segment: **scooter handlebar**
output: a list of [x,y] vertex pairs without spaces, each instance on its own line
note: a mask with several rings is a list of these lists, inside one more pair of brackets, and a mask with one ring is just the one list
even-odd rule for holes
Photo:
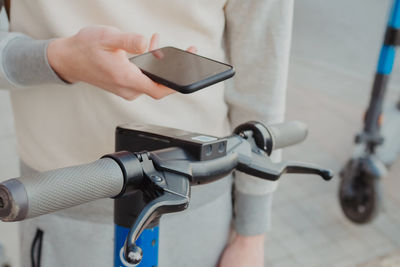
[[4,221],[18,221],[30,218],[89,202],[97,199],[117,196],[122,191],[124,184],[124,174],[118,163],[113,158],[103,158],[88,164],[64,168],[40,173],[27,177],[22,177],[8,180],[0,184],[0,219]]
[[[97,199],[113,197],[117,196],[125,190],[125,178],[130,180],[131,185],[135,185],[135,181],[140,182],[142,175],[142,167],[137,157],[128,152],[117,152],[118,155],[106,157],[89,164],[70,167],[40,173],[27,177],[22,177],[8,180],[0,184],[0,220],[7,221],[18,221],[30,218],[86,203]],[[294,121],[287,123],[269,126],[267,129],[271,138],[273,149],[278,149],[298,143],[304,140],[307,134],[307,126],[300,122]],[[221,170],[217,160],[211,161],[209,163],[214,163],[212,170],[217,173],[224,174],[235,168],[237,158],[233,155],[225,159],[229,163],[227,168]],[[205,178],[209,176],[216,177],[216,174],[212,175],[210,169],[192,169],[197,171],[195,179],[200,177]],[[125,161],[130,161],[130,164],[121,164],[120,160]],[[139,177],[139,179],[130,179],[132,177]]]
[[271,135],[272,135],[273,149],[278,149],[294,145],[301,142],[306,139],[308,132],[307,125],[299,121],[284,122],[286,123],[272,125],[267,127]]

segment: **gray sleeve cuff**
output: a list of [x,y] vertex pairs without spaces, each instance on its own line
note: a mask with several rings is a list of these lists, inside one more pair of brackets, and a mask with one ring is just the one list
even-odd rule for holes
[[[268,181],[245,174],[240,172],[236,172],[235,175],[234,210],[234,225],[237,232],[242,235],[247,236],[260,235],[270,230],[271,225],[271,220],[272,196],[278,185],[278,181]],[[279,162],[281,159],[281,150],[272,152],[271,159],[274,162]]]
[[6,79],[10,83],[16,87],[34,86],[35,85],[51,83],[62,84],[68,84],[57,75],[48,63],[47,54],[47,47],[51,40],[35,40],[25,35],[20,34],[17,36],[9,40],[5,45],[1,53],[2,54],[1,61],[1,67]]
[[234,226],[237,233],[241,235],[247,236],[251,236],[263,234],[270,230],[271,224],[271,214],[272,200],[273,192],[265,195],[252,195],[248,194],[235,190],[234,207]]

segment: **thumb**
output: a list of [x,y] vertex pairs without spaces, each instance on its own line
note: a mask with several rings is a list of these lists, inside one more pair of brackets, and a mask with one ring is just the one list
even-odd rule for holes
[[124,50],[129,53],[134,54],[140,54],[145,52],[147,47],[147,41],[145,37],[141,35],[133,33],[126,33],[120,32],[122,33],[114,33],[110,34],[109,38],[106,39],[104,44],[108,47],[111,48],[116,49],[120,49]]

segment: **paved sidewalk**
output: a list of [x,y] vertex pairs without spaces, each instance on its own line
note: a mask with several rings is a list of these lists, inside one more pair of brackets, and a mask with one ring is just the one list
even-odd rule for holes
[[[286,150],[284,155],[286,159],[302,160],[317,163],[332,169],[337,173],[350,156],[353,148],[352,141],[356,132],[361,128],[361,119],[367,103],[379,49],[383,33],[389,1],[359,0],[347,0],[325,1],[303,0],[296,2],[293,43],[288,100],[288,119],[298,119],[308,123],[310,132],[309,137],[304,144]],[[397,177],[400,172],[400,164],[396,163],[391,169],[389,175],[383,180],[384,186],[383,209],[375,221],[368,225],[358,226],[349,222],[343,217],[337,200],[338,176],[328,183],[311,176],[297,176],[289,175],[283,179],[275,196],[273,226],[267,245],[267,266],[302,266],[306,267],[321,266],[355,266],[372,261],[370,266],[382,259],[386,259],[385,255],[396,255],[400,248],[400,197],[398,193],[400,182]],[[397,61],[387,98],[387,106],[392,105],[400,97],[399,86],[399,65]]]
[[400,266],[400,251],[398,251],[394,253],[383,257],[381,257],[368,263],[360,265],[360,267],[396,267]]
[[[385,194],[384,199],[384,209],[373,223],[363,226],[357,226],[347,221],[342,215],[337,199],[337,191],[339,180],[337,176],[332,181],[327,183],[316,177],[305,175],[288,175],[283,178],[275,197],[273,217],[273,230],[270,234],[267,246],[267,266],[302,266],[306,267],[319,266],[355,266],[400,249],[400,201],[393,188],[399,188],[400,184],[396,179],[398,164],[396,164],[384,181]],[[328,77],[318,77],[320,81],[325,83],[325,89],[336,90],[334,94],[328,96],[317,87],[302,85],[301,80],[308,75],[324,75],[326,69],[298,62],[292,69],[292,77],[297,83],[291,85],[288,103],[289,110],[288,119],[300,119],[309,125],[310,132],[308,140],[303,144],[285,151],[284,158],[316,163],[331,168],[337,173],[351,154],[353,135],[361,127],[359,123],[364,105],[360,103],[352,97],[343,97],[339,92],[344,92],[348,84],[342,85],[336,81],[348,80],[343,73],[337,73],[331,69]],[[355,80],[352,88],[368,85],[364,83],[357,85]],[[296,77],[297,72],[302,77]]]

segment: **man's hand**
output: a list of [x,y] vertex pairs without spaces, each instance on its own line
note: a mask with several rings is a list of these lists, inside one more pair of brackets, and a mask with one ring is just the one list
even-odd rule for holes
[[219,267],[264,267],[264,235],[252,236],[243,236],[236,234],[232,241],[226,248],[222,255],[220,262]]
[[[112,27],[100,26],[92,26],[81,29],[77,34],[70,37],[56,39],[51,42],[48,47],[47,54],[49,63],[58,75],[65,80],[72,83],[77,82],[85,82],[96,86],[122,97],[127,100],[133,100],[142,94],[146,94],[156,99],[159,99],[175,92],[175,91],[153,81],[141,72],[139,68],[128,60],[127,53],[134,54],[141,54],[147,51],[148,45],[147,41],[143,36],[132,33],[126,33]],[[153,34],[150,42],[149,51],[158,48],[158,34]],[[190,47],[187,51],[192,52],[196,51],[195,47]]]

